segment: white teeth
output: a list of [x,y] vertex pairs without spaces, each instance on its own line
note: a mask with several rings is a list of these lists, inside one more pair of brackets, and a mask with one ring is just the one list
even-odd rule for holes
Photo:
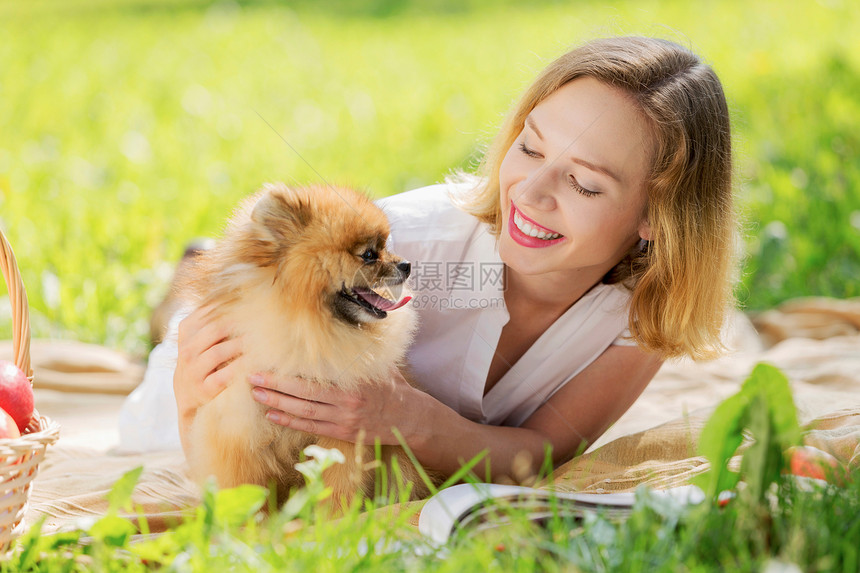
[[522,217],[519,212],[515,211],[513,219],[516,226],[526,235],[544,240],[552,240],[560,237],[561,235],[557,233],[548,233],[533,226]]

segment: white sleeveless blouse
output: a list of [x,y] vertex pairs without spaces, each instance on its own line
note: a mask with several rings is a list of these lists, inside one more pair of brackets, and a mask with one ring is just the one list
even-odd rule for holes
[[629,292],[621,286],[598,284],[589,291],[544,332],[532,346],[484,396],[485,382],[502,329],[509,318],[504,302],[501,262],[494,237],[483,223],[453,205],[449,195],[469,189],[467,184],[443,184],[423,188],[382,199],[379,203],[388,216],[392,230],[390,249],[412,263],[413,272],[409,282],[414,292],[414,304],[419,313],[419,328],[408,356],[411,372],[421,388],[465,417],[485,424],[519,426],[567,382],[597,358],[612,344],[632,345],[627,332]]

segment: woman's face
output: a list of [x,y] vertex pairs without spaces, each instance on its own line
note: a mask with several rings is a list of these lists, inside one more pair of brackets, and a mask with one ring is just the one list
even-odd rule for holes
[[499,247],[501,258],[514,271],[526,275],[562,273],[595,283],[622,259],[641,238],[650,239],[650,229],[645,218],[646,204],[645,182],[654,148],[654,143],[646,120],[634,103],[622,91],[586,76],[565,84],[531,111],[521,132],[502,162],[499,175],[502,223]]

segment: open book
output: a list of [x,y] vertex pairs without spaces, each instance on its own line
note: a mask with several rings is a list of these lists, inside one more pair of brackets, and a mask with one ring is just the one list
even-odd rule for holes
[[[590,512],[613,518],[623,519],[629,515],[635,502],[635,492],[601,494],[556,492],[542,489],[494,484],[460,484],[445,489],[430,498],[424,506],[419,517],[419,531],[434,542],[445,543],[457,530],[468,529],[477,531],[497,527],[508,522],[502,510],[508,508],[525,513],[529,520],[540,523],[556,516],[578,519]],[[702,502],[705,496],[700,489],[694,486],[685,486],[661,491],[652,491],[650,495],[667,496],[682,504],[694,504]]]

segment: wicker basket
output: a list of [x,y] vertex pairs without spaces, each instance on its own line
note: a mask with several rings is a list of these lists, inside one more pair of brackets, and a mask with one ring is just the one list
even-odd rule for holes
[[[45,456],[47,446],[54,443],[59,438],[59,425],[34,411],[32,420],[19,439],[0,439],[0,554],[5,553],[13,540],[24,531],[24,518],[28,505],[31,483],[38,471],[38,466]],[[7,286],[12,307],[14,362],[28,377],[32,386],[33,372],[30,363],[30,330],[27,297],[12,249],[0,230],[0,265]]]

